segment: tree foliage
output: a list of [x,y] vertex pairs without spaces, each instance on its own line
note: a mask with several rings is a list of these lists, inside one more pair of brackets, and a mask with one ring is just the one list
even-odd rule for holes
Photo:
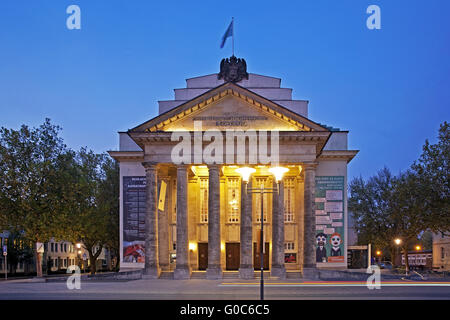
[[426,231],[441,232],[446,232],[450,231],[449,190],[449,169],[448,164],[450,156],[449,135],[449,126],[445,121],[439,131],[439,142],[433,145],[426,141],[420,158],[406,171],[394,177],[386,167],[374,176],[369,178],[366,183],[362,178],[356,178],[352,180],[349,186],[350,195],[348,207],[354,218],[359,242],[364,243],[371,243],[381,248],[387,248],[393,257],[395,252],[394,239],[398,238],[402,239],[402,248],[406,255],[405,260],[408,271],[407,253],[413,243],[417,241]]
[[97,154],[84,148],[77,152],[67,148],[59,134],[62,128],[52,124],[48,118],[42,125],[36,128],[30,128],[24,125],[18,130],[0,128],[0,228],[21,234],[25,240],[33,242],[47,242],[52,238],[58,240],[66,240],[74,242],[82,241],[88,252],[95,272],[95,262],[105,244],[118,252],[118,168],[116,163],[105,154]]

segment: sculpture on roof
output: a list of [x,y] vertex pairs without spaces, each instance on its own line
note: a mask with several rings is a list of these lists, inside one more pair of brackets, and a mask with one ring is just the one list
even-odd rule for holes
[[247,72],[247,68],[246,61],[242,58],[237,58],[233,55],[229,58],[225,58],[221,60],[220,67],[220,72],[218,75],[218,80],[222,79],[226,82],[238,82],[244,79],[248,80],[249,76]]

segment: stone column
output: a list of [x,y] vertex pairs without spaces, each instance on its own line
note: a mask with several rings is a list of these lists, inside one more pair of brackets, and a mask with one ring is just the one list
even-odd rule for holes
[[286,279],[286,272],[284,262],[284,185],[283,181],[280,181],[277,186],[278,192],[274,191],[273,196],[272,224],[272,259],[271,276],[276,277],[280,279]]
[[316,231],[315,216],[315,174],[316,164],[307,164],[303,166],[304,172],[304,230],[303,275],[304,278],[313,279],[318,279],[318,273],[316,267],[316,246],[315,235]]
[[221,256],[221,247],[220,224],[220,170],[219,165],[208,165],[209,175],[208,223],[208,257],[207,278],[210,279],[219,279],[222,277]]
[[159,271],[158,246],[158,240],[157,193],[157,172],[156,163],[152,162],[144,162],[143,165],[146,172],[146,217],[145,221],[146,225],[145,255],[144,278],[155,279],[159,277],[160,269]]
[[253,257],[252,252],[253,247],[252,238],[252,195],[251,191],[247,192],[247,188],[250,189],[252,188],[251,178],[247,185],[243,180],[241,183],[241,196],[240,239],[240,262],[239,275],[241,279],[253,279],[254,277]]
[[168,216],[170,211],[168,207],[170,192],[169,185],[169,180],[167,176],[163,179],[159,180],[158,186],[158,190],[161,190],[161,185],[164,181],[167,185],[166,194],[164,202],[164,210],[162,211],[158,209],[158,237],[159,259],[159,264],[161,272],[170,270],[169,269],[169,223]]
[[187,184],[188,180],[187,171],[187,166],[183,165],[177,166],[177,209],[176,213],[177,217],[176,226],[177,238],[176,245],[176,267],[174,271],[174,279],[190,279],[190,271],[188,253],[188,222],[187,209],[188,205],[187,198]]

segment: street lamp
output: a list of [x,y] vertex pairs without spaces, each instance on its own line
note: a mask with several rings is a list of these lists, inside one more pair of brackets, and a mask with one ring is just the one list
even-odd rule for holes
[[416,245],[415,247],[416,251],[421,251],[422,247],[420,245]]
[[77,252],[78,266],[80,270],[81,273],[81,252],[82,254],[81,247],[81,243],[76,243],[76,248],[78,249]]
[[[398,251],[399,247],[402,242],[403,241],[399,238],[396,238],[394,241],[397,246],[396,251],[396,253],[394,254],[398,255]],[[395,265],[396,263],[396,261],[392,261],[394,262]],[[401,258],[400,256],[400,260],[401,261]],[[397,260],[396,258],[395,260]],[[402,263],[400,262],[400,264]]]
[[264,188],[264,184],[261,184],[260,188],[248,188],[248,184],[250,176],[253,173],[257,171],[254,168],[243,167],[234,170],[241,175],[242,179],[245,183],[245,191],[252,193],[260,193],[260,205],[261,209],[260,218],[261,223],[260,244],[260,255],[259,253],[260,261],[261,278],[260,283],[260,299],[264,301],[264,261],[263,257],[264,243],[264,226],[263,195],[266,194],[275,193],[279,194],[279,183],[282,179],[283,176],[289,169],[281,167],[273,167],[268,170],[274,175],[277,182],[277,188]]

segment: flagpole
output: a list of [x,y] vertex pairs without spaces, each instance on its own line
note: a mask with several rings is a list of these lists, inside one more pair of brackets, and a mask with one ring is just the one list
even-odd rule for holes
[[232,56],[234,56],[234,17],[232,17],[232,27],[233,25],[232,30]]

